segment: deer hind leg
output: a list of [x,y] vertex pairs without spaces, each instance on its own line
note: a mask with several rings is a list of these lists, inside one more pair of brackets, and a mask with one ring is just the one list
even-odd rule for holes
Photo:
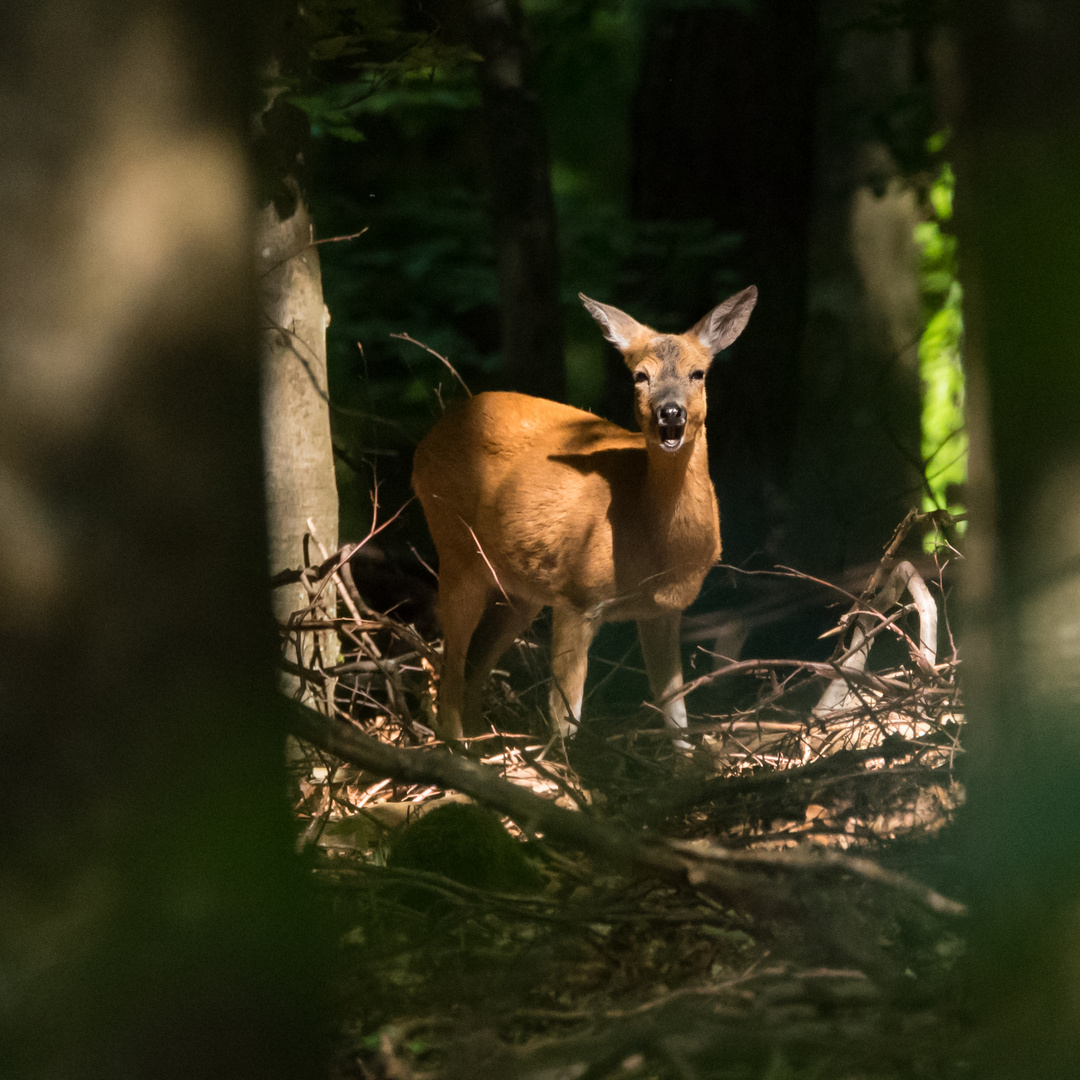
[[[659,702],[683,686],[683,677],[681,651],[681,611],[670,615],[638,622],[639,637],[651,690],[655,700]],[[666,725],[674,729],[685,729],[687,725],[687,716],[684,700],[680,698],[663,706],[663,712]],[[674,745],[680,749],[691,749],[691,745],[683,740],[677,740]]]
[[491,672],[498,660],[534,620],[540,607],[515,597],[506,598],[501,592],[490,593],[483,616],[473,634],[467,657],[465,678],[463,723],[466,735],[479,734],[484,730],[482,711],[484,689]]
[[553,727],[565,738],[574,733],[580,723],[583,703],[588,660],[588,651],[596,632],[596,621],[569,607],[556,605],[553,609],[552,647],[552,686],[550,694],[550,709]]
[[465,712],[466,682],[466,661],[471,640],[484,614],[488,601],[488,589],[472,575],[458,572],[451,566],[440,566],[439,607],[444,636],[444,645],[437,699],[437,721],[440,733],[444,738],[459,738],[464,734],[463,723]]

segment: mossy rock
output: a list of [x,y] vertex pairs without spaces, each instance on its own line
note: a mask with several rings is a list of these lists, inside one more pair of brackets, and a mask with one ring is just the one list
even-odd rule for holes
[[[464,885],[495,892],[535,892],[541,888],[542,877],[524,852],[524,845],[509,835],[496,814],[476,804],[454,803],[429,812],[402,831],[393,844],[386,863],[387,867],[409,869],[439,874]],[[429,891],[410,887],[400,898],[412,906],[429,906],[424,897],[432,897]]]

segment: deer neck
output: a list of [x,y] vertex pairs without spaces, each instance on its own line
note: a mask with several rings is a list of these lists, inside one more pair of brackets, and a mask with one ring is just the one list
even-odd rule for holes
[[661,449],[658,445],[648,444],[648,463],[646,483],[646,497],[653,516],[658,525],[670,527],[684,523],[693,528],[703,514],[713,514],[714,496],[708,469],[708,453],[704,431],[702,430],[675,453]]

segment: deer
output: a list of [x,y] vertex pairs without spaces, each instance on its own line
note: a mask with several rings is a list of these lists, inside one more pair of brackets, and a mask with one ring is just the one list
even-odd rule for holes
[[632,377],[638,432],[631,432],[589,412],[549,400],[512,392],[483,392],[446,411],[415,450],[412,482],[437,550],[439,565],[439,611],[445,642],[436,699],[436,726],[441,736],[454,739],[483,733],[482,703],[485,684],[500,657],[548,605],[552,610],[550,715],[552,736],[570,737],[581,723],[589,648],[601,623],[635,620],[651,691],[680,750],[691,748],[678,734],[686,729],[680,630],[683,611],[697,598],[707,571],[719,560],[721,545],[718,503],[707,465],[705,376],[714,357],[742,334],[758,297],[752,285],[722,302],[684,334],[660,334],[617,308],[578,295],[606,339],[620,351]]

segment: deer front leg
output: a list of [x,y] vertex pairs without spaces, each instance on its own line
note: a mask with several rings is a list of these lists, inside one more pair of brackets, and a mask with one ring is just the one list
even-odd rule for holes
[[550,694],[550,710],[553,728],[558,730],[565,739],[575,732],[581,718],[588,659],[588,650],[597,630],[593,620],[570,607],[554,606],[553,611],[552,650],[552,686]]
[[[681,650],[681,611],[671,615],[638,621],[639,636],[647,674],[654,700],[659,702],[682,687],[683,681]],[[663,712],[666,725],[674,729],[686,729],[687,717],[684,700],[680,698],[663,705]],[[680,739],[673,744],[679,749],[688,750],[692,748],[690,743]]]

